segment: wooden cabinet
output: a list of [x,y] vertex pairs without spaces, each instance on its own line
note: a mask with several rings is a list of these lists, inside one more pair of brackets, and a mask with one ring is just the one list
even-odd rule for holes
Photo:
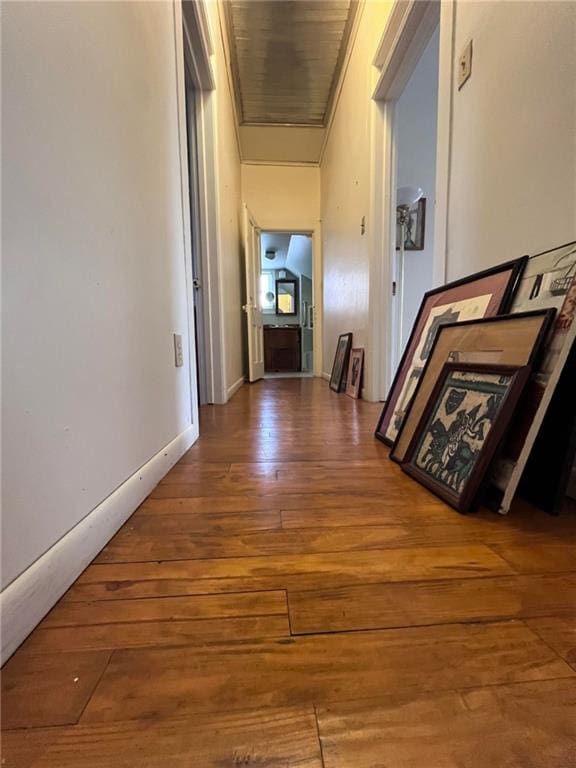
[[264,332],[265,371],[270,372],[296,372],[301,370],[301,326],[274,327],[265,325]]

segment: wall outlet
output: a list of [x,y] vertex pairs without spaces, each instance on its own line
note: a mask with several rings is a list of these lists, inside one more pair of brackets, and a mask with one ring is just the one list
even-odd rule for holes
[[460,90],[470,77],[472,69],[472,40],[470,40],[460,55],[458,63],[458,90]]
[[181,334],[174,334],[174,347],[175,367],[182,367],[184,363],[183,355],[182,336]]

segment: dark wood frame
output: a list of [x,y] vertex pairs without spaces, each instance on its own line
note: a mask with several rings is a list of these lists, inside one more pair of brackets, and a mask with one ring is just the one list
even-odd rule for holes
[[[344,389],[348,368],[350,352],[352,345],[352,333],[339,334],[329,385],[332,390],[336,392],[340,392]],[[347,343],[346,350],[342,366],[341,372],[336,371],[336,366],[338,354],[338,350],[340,346],[340,339],[347,338]]]
[[[296,279],[288,278],[277,278],[275,282],[275,309],[277,315],[288,316],[294,316],[298,315],[299,298],[298,293],[298,282]],[[288,284],[289,283],[294,285],[294,305],[295,311],[290,313],[286,312],[279,312],[278,298],[279,294],[278,289],[278,283]]]
[[375,437],[390,447],[394,443],[381,431],[381,427],[390,406],[391,399],[390,394],[394,392],[399,383],[402,370],[407,360],[408,354],[414,340],[419,322],[429,297],[458,288],[464,285],[487,278],[502,272],[511,271],[509,280],[496,314],[499,315],[507,312],[513,298],[520,277],[528,260],[528,256],[523,256],[517,259],[506,262],[497,266],[474,274],[431,290],[425,293],[421,303],[408,340],[398,366],[387,398],[378,421],[375,432]]
[[[418,208],[418,215],[420,216],[422,239],[422,245],[419,247],[410,247],[405,245],[404,250],[407,252],[423,251],[425,247],[426,221],[426,198],[422,197],[416,204]],[[398,242],[398,233],[397,235],[396,251],[400,251],[400,242]]]
[[498,315],[478,319],[446,324],[440,327],[435,337],[427,360],[409,405],[406,411],[406,418],[399,430],[396,439],[393,443],[389,457],[394,462],[402,465],[402,460],[394,455],[395,448],[402,434],[408,415],[410,414],[428,367],[443,329],[457,326],[464,327],[479,324],[485,324],[538,316],[543,317],[543,321],[540,332],[535,340],[531,355],[527,364],[533,367],[542,351],[542,346],[552,327],[556,314],[556,309],[543,309],[514,314]]
[[[348,368],[346,380],[346,387],[345,391],[346,395],[354,399],[359,399],[363,376],[364,348],[352,348],[349,357]],[[355,355],[360,361],[360,368],[358,380],[356,385],[351,385],[351,378],[353,361]]]
[[[402,470],[415,479],[454,508],[461,512],[468,512],[475,502],[492,460],[500,444],[511,419],[523,389],[528,380],[532,367],[528,365],[524,366],[511,366],[492,364],[480,364],[448,363],[444,366],[407,452],[407,459],[402,465]],[[424,430],[442,392],[446,378],[455,371],[478,373],[493,373],[514,376],[498,412],[494,423],[486,439],[481,454],[472,471],[461,494],[453,492],[442,484],[437,482],[426,473],[412,463],[421,435]]]

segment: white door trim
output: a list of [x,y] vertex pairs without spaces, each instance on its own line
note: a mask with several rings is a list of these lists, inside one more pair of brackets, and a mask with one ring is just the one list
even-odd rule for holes
[[245,293],[243,306],[248,355],[248,381],[252,383],[263,378],[265,370],[263,326],[263,317],[259,297],[260,287],[259,283],[261,271],[260,236],[261,231],[256,220],[247,205],[243,202],[243,228]]
[[219,238],[218,167],[216,148],[215,81],[211,60],[213,50],[205,4],[205,0],[184,3],[182,16],[184,59],[196,91],[196,113],[199,199],[200,203],[199,220],[199,240],[202,264],[204,325],[205,331],[207,402],[221,404],[227,402],[226,369],[223,318],[224,318],[221,252]]
[[373,101],[371,107],[372,114],[371,127],[371,183],[369,245],[369,353],[367,360],[363,398],[373,401],[383,400],[388,390],[391,377],[391,367],[389,363],[394,353],[392,346],[395,336],[386,331],[392,326],[393,301],[391,293],[392,288],[394,264],[389,255],[393,252],[395,234],[395,154],[393,150],[395,101]]
[[441,4],[438,86],[438,110],[436,166],[436,189],[435,234],[433,268],[433,282],[435,286],[443,285],[447,280],[449,221],[449,198],[452,146],[453,97],[454,69],[454,37],[456,4],[455,0],[444,0]]
[[[395,334],[390,332],[394,321],[394,301],[392,295],[392,283],[395,278],[393,259],[396,223],[396,152],[393,117],[395,105],[439,22],[442,4],[442,23],[446,23],[445,14],[452,16],[453,0],[398,0],[390,15],[375,56],[374,63],[381,71],[373,92],[370,159],[371,177],[371,193],[370,216],[371,227],[370,254],[370,300],[369,355],[366,376],[366,398],[370,400],[385,400],[394,372],[393,360],[397,357]],[[442,147],[441,161],[437,170],[436,195],[447,201],[449,159],[450,121],[443,114],[443,119],[438,121],[438,148]],[[434,276],[441,284],[445,272],[446,216],[447,206],[446,201],[436,208],[435,223],[442,249],[435,247],[434,258]],[[439,114],[446,109],[446,96],[442,90],[444,101],[439,106]],[[443,82],[445,74],[443,69],[439,74],[439,82]]]
[[193,425],[198,426],[199,418],[199,410],[197,380],[198,373],[197,368],[192,271],[191,213],[190,208],[189,174],[187,157],[188,147],[186,120],[185,69],[183,43],[182,34],[177,33],[182,27],[181,5],[174,2],[173,7],[175,42],[176,89],[177,103],[179,156],[180,170],[180,189],[183,237],[184,262],[187,302],[188,338],[188,365],[191,407],[191,420]]

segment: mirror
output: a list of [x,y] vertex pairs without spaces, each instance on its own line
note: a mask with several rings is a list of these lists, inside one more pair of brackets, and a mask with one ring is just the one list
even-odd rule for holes
[[287,315],[297,315],[297,280],[281,280],[276,280],[276,314]]

